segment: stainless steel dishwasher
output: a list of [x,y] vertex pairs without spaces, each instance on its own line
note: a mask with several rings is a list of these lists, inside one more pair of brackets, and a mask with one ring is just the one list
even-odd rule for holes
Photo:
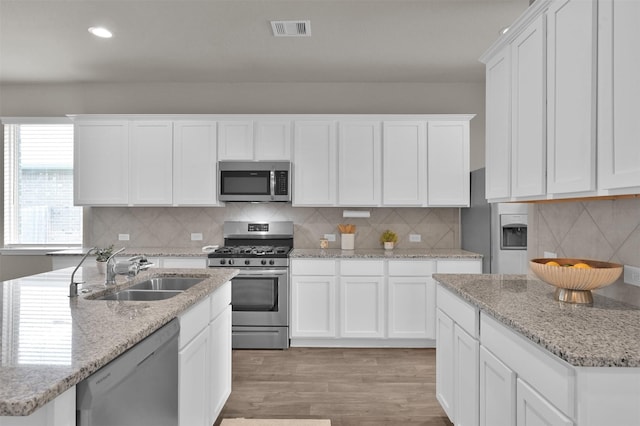
[[178,344],[179,324],[177,318],[163,327],[77,385],[77,426],[176,426],[178,422]]

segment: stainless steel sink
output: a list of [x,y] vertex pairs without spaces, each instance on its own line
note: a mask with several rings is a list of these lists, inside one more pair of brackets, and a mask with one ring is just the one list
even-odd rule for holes
[[203,281],[205,278],[183,277],[158,277],[140,282],[128,288],[130,289],[150,291],[163,290],[178,290],[183,291]]
[[96,298],[96,300],[106,300],[129,301],[155,301],[169,299],[183,292],[180,290],[146,290],[126,289],[115,293]]

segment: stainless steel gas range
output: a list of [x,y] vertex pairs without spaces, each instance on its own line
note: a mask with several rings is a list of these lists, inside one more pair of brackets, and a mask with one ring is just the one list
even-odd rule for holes
[[208,267],[234,268],[240,270],[239,274],[232,279],[232,348],[262,348],[285,349],[289,347],[289,287],[288,278],[289,260],[288,256],[293,247],[293,222],[225,222],[223,227],[224,237],[224,245],[208,255]]

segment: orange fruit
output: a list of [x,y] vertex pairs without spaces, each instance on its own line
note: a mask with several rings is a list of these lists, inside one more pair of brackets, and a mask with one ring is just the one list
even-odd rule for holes
[[588,269],[592,268],[591,267],[591,266],[585,263],[577,263],[573,265],[573,268]]
[[550,261],[546,263],[545,264],[545,265],[550,266],[561,266],[555,261]]

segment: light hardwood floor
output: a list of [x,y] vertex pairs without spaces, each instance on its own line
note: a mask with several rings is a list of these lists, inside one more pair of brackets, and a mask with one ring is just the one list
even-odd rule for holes
[[309,348],[292,348],[284,351],[274,350],[233,350],[233,391],[216,424],[220,423],[222,418],[326,418],[332,420],[332,426],[378,426],[382,425],[425,426],[447,426],[451,425],[435,397],[435,349],[357,349]]

